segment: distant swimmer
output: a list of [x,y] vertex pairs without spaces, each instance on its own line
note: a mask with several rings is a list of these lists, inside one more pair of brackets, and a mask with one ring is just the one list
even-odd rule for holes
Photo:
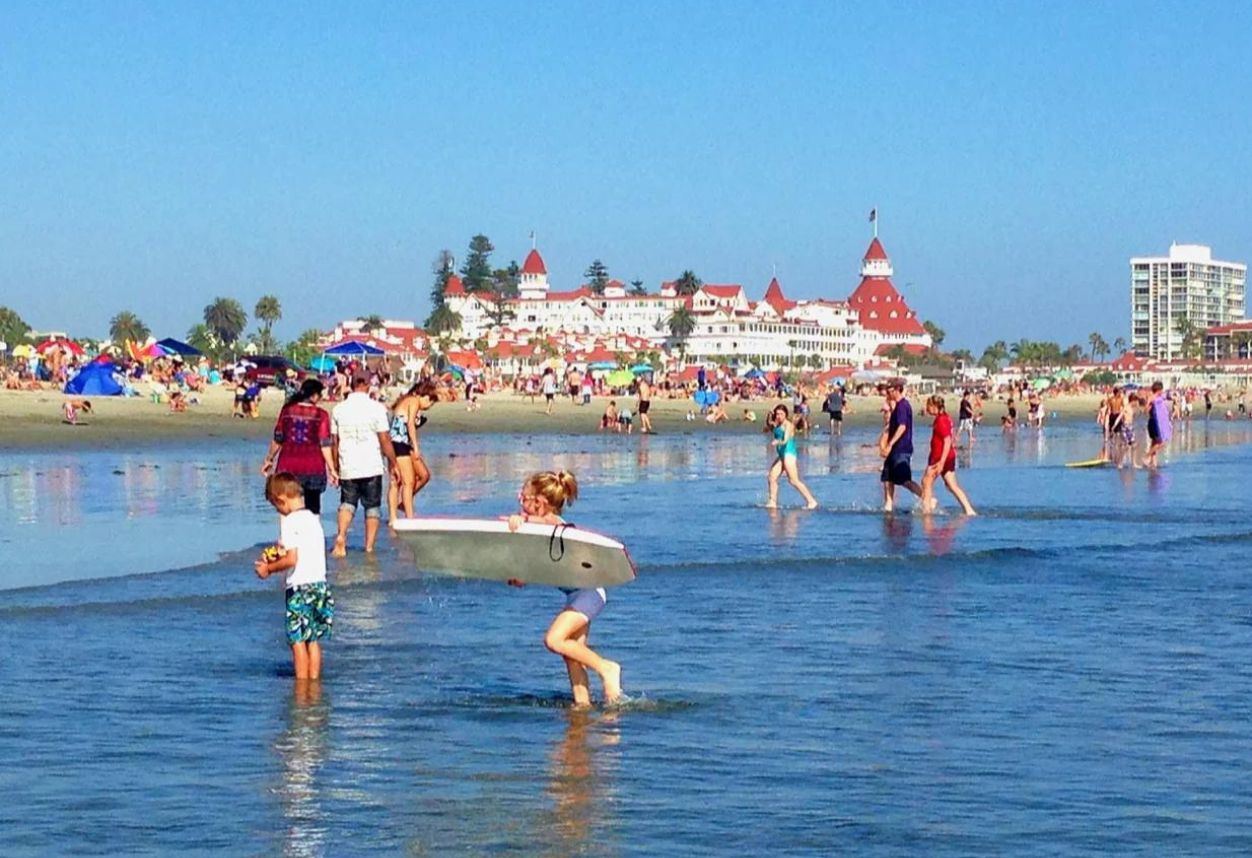
[[905,383],[903,379],[894,379],[887,385],[885,404],[888,409],[887,423],[879,437],[879,454],[885,460],[880,477],[883,489],[884,511],[893,512],[895,487],[903,486],[920,498],[922,494],[921,488],[912,478],[910,459],[913,452],[912,434],[913,426],[912,408],[905,395]]
[[766,427],[772,430],[773,439],[771,443],[777,453],[777,458],[771,465],[767,476],[768,490],[767,508],[777,508],[778,479],[784,472],[789,482],[801,495],[805,500],[807,509],[815,509],[818,504],[815,498],[799,476],[797,463],[796,430],[794,423],[789,419],[789,413],[786,405],[778,404],[771,413]]
[[946,412],[944,397],[935,394],[928,399],[925,412],[934,418],[928,465],[923,476],[922,489],[922,507],[924,512],[932,512],[938,504],[933,491],[935,479],[940,479],[959,503],[966,515],[976,515],[975,511],[956,478],[957,461],[951,419]]
[[[602,680],[605,704],[615,703],[621,696],[621,665],[591,651],[588,642],[591,624],[607,604],[607,595],[604,588],[573,589],[561,588],[566,597],[565,606],[552,621],[545,635],[544,644],[550,651],[564,657],[575,707],[585,707],[591,704],[588,668],[596,672]],[[560,525],[566,523],[560,514],[566,505],[572,503],[578,493],[577,481],[572,473],[548,471],[534,474],[525,481],[519,495],[522,512],[508,517],[510,530],[515,530],[524,523]],[[525,582],[512,578],[508,583],[512,586],[523,586]]]

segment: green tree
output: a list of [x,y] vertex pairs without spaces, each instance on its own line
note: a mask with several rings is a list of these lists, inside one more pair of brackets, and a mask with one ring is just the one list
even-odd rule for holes
[[223,347],[230,349],[235,346],[246,325],[247,315],[240,303],[232,298],[218,297],[204,308],[204,322],[213,332]]
[[675,340],[680,353],[685,356],[686,342],[695,329],[696,319],[689,309],[684,304],[680,304],[667,319],[667,324],[670,334]]
[[609,280],[609,273],[607,268],[600,259],[594,259],[585,272],[583,276],[587,278],[587,282],[594,294],[603,295]]
[[642,280],[640,279],[635,279],[630,282],[630,287],[629,294],[633,296],[643,296],[647,294],[647,291]]
[[492,285],[493,273],[490,262],[490,254],[495,250],[489,239],[485,235],[477,234],[471,239],[467,255],[461,270],[463,286],[467,292],[489,291]]
[[494,270],[491,281],[489,302],[486,307],[486,313],[495,326],[503,326],[513,319],[516,315],[513,309],[513,302],[519,297],[520,268],[514,260],[508,268]]
[[678,295],[687,296],[695,294],[703,284],[700,278],[694,274],[692,270],[685,270],[675,282],[674,286]]
[[371,315],[358,317],[358,321],[360,321],[364,324],[364,328],[367,333],[383,327],[384,320],[379,314],[369,314]]
[[110,339],[116,343],[123,343],[127,340],[139,343],[147,340],[150,335],[150,328],[133,312],[124,310],[117,313],[110,321]]
[[288,343],[284,350],[287,357],[294,363],[302,367],[307,366],[319,354],[318,341],[322,335],[318,329],[306,329],[297,339]]
[[1197,359],[1202,355],[1204,330],[1189,318],[1185,317],[1179,317],[1175,325],[1176,331],[1182,339],[1180,354],[1184,359]]
[[437,336],[443,334],[458,331],[462,326],[462,317],[445,304],[441,304],[432,311],[425,323],[425,328],[429,333]]
[[1065,365],[1069,366],[1082,361],[1084,356],[1084,352],[1083,347],[1079,344],[1074,344],[1069,347],[1062,353],[1060,362]]
[[946,336],[945,331],[932,321],[927,321],[923,323],[923,327],[927,333],[931,336],[933,346],[937,351],[942,344]]
[[17,312],[6,306],[0,306],[0,341],[4,342],[10,350],[16,346],[27,342],[30,327]]
[[260,298],[254,308],[254,317],[268,330],[282,318],[282,309],[278,298],[273,295],[265,295]]
[[222,344],[208,324],[198,323],[188,330],[185,338],[187,343],[216,361],[221,357]]
[[808,363],[809,367],[818,370],[824,368],[825,362],[821,355],[815,353],[809,356]]
[[[457,315],[445,307],[445,294],[448,282],[454,271],[454,259],[449,249],[441,249],[432,263],[431,268],[434,279],[430,295],[432,309],[424,324],[425,330],[435,333],[445,329],[451,317]],[[456,326],[459,327],[459,318]]]
[[984,368],[993,373],[998,372],[1005,360],[1010,356],[1008,347],[1004,341],[1000,340],[987,346],[979,360],[979,366]]
[[1098,362],[1102,356],[1107,355],[1110,347],[1099,332],[1094,332],[1089,335],[1088,340],[1091,356],[1093,361]]
[[1118,356],[1120,356],[1126,352],[1127,348],[1127,342],[1125,338],[1121,337],[1117,337],[1114,341],[1113,346],[1114,353]]
[[955,361],[961,361],[967,365],[971,365],[975,362],[974,357],[971,351],[967,349],[957,349],[950,353],[951,358]]

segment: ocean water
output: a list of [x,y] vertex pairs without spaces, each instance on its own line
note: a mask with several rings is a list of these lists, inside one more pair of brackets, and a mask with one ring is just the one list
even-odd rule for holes
[[639,580],[613,592],[590,643],[623,664],[628,704],[585,712],[569,709],[563,665],[540,641],[562,598],[554,591],[424,575],[385,537],[375,558],[360,552],[359,522],[348,559],[330,564],[339,610],[320,689],[296,689],[282,632],[281,583],[257,581],[250,560],[277,527],[260,494],[260,447],[237,442],[79,453],[7,453],[0,458],[0,636],[0,855],[779,855],[1252,854],[1252,589],[1243,562],[1252,543],[1246,492],[1252,473],[1249,423],[1198,423],[1183,431],[1161,472],[1064,469],[1099,448],[1088,423],[983,435],[962,460],[961,480],[982,515],[967,521],[941,491],[944,515],[882,514],[870,431],[803,442],[800,467],[824,508],[807,513],[784,484],[782,511],[762,509],[767,450],[760,434],[429,438],[433,482],[418,507],[447,514],[492,515],[511,512],[522,477],[542,467],[574,468],[585,489],[569,518],[624,539],[639,565]]

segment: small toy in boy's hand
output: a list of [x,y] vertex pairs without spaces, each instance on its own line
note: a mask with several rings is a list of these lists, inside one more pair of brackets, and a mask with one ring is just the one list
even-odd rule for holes
[[263,549],[261,555],[261,559],[267,563],[271,563],[280,559],[284,556],[285,552],[281,546],[277,545],[270,545]]

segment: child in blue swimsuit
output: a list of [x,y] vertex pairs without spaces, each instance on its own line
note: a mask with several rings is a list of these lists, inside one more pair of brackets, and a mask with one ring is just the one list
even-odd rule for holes
[[805,499],[807,509],[814,509],[818,505],[815,498],[800,478],[798,472],[795,427],[789,418],[787,406],[779,404],[771,413],[768,424],[772,429],[773,438],[772,445],[777,450],[777,459],[773,462],[767,475],[768,493],[767,508],[777,508],[778,478],[785,473],[790,483]]
[[[550,651],[562,656],[566,665],[575,706],[584,707],[591,705],[587,668],[595,671],[601,678],[604,690],[604,703],[615,703],[621,695],[621,666],[616,662],[601,657],[587,646],[591,623],[606,605],[606,594],[604,588],[586,589],[561,589],[566,596],[565,606],[552,621],[545,635],[544,644]],[[558,525],[566,523],[559,513],[577,497],[578,487],[574,474],[564,471],[535,473],[524,483],[519,496],[522,513],[508,516],[509,529],[516,531],[522,523],[532,523]],[[521,586],[525,583],[512,578],[508,583],[513,586]]]

